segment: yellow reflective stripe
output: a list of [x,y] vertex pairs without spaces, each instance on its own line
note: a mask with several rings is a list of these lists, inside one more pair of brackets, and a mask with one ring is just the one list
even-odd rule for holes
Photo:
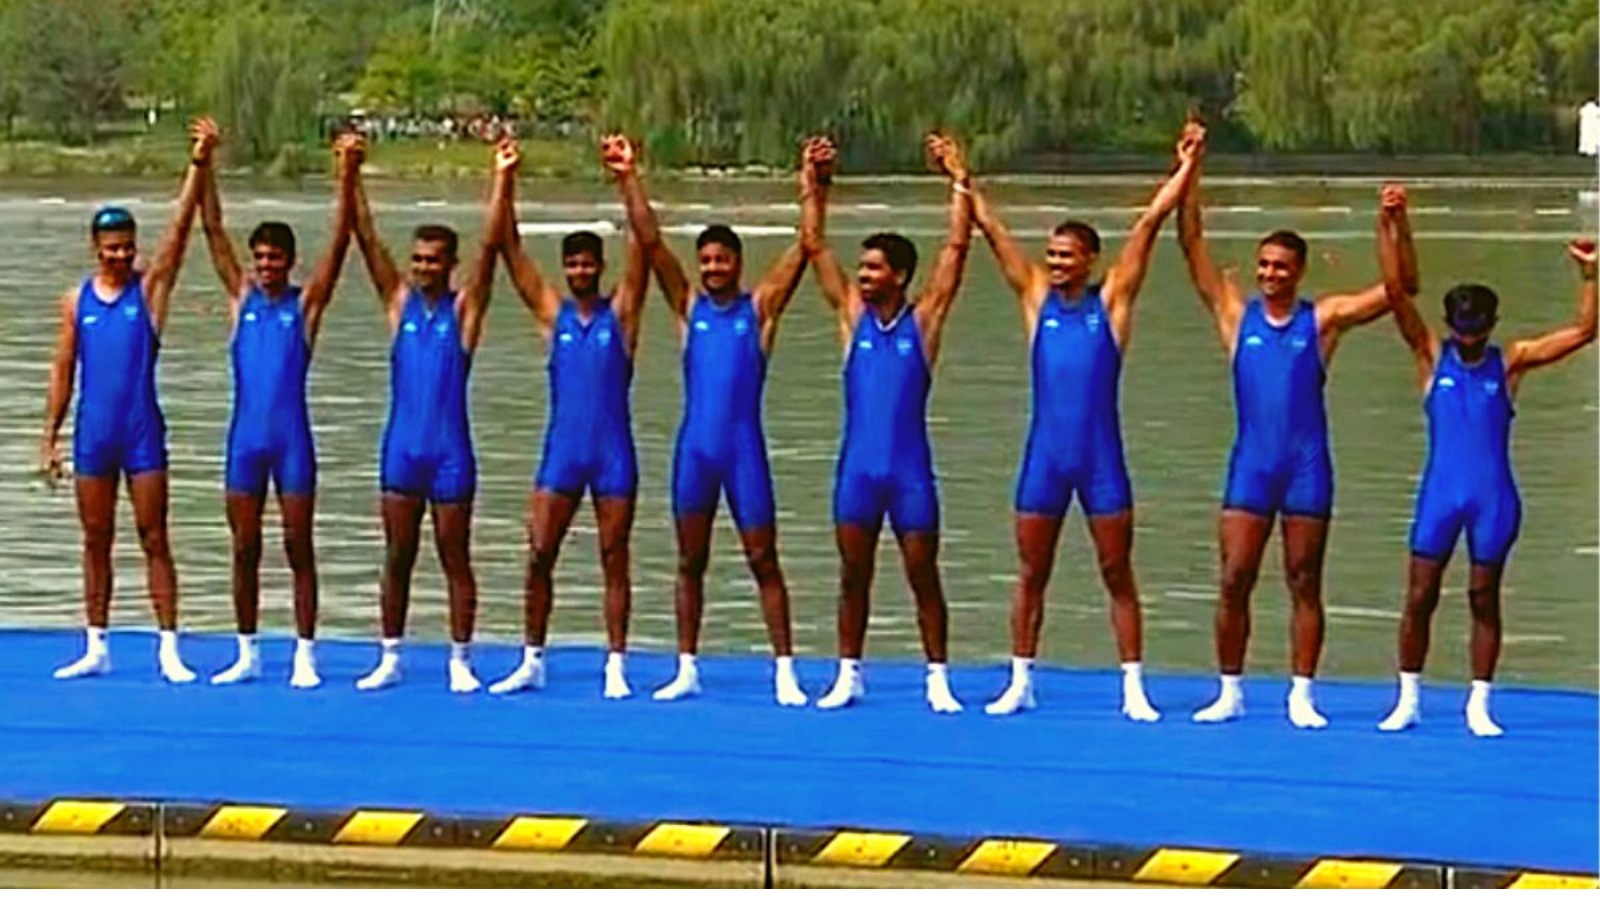
[[347,843],[397,846],[423,818],[423,813],[408,812],[358,811],[344,824],[333,838],[333,843]]
[[887,864],[894,854],[911,841],[910,835],[889,833],[855,832],[844,831],[837,834],[812,858],[814,862],[843,865],[871,867],[880,867]]
[[1133,880],[1188,884],[1209,884],[1219,877],[1240,858],[1239,854],[1197,850],[1173,849],[1159,849],[1133,874]]
[[587,823],[586,819],[570,818],[528,817],[516,817],[501,833],[491,846],[497,849],[533,850],[560,850],[570,843]]
[[1295,885],[1302,888],[1385,888],[1398,876],[1403,868],[1401,864],[1370,861],[1342,860],[1319,860]]
[[1056,844],[1046,842],[999,840],[992,839],[983,841],[959,866],[957,871],[967,873],[1022,875],[1032,874],[1056,849]]
[[636,853],[701,858],[711,855],[732,830],[724,826],[675,823],[663,823],[652,828],[634,848]]
[[280,820],[287,815],[287,809],[274,807],[240,806],[223,806],[212,815],[200,831],[199,836],[205,838],[259,840]]
[[93,834],[98,832],[118,814],[126,808],[127,804],[116,802],[73,801],[53,801],[31,827],[31,831],[38,833],[73,834]]

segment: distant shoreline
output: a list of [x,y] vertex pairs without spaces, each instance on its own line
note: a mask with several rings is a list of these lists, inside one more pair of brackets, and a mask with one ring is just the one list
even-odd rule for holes
[[[1212,154],[1207,157],[1208,175],[1311,178],[1440,177],[1482,176],[1523,179],[1596,180],[1597,160],[1575,154],[1503,153],[1470,156],[1458,154]],[[169,139],[137,138],[84,148],[29,141],[0,143],[0,179],[33,179],[75,177],[177,177],[185,159],[182,147]],[[488,148],[468,141],[440,145],[416,141],[374,145],[365,171],[370,178],[402,181],[482,179],[488,167]],[[1037,180],[1077,176],[1136,177],[1162,174],[1170,169],[1171,157],[1162,153],[1043,154],[1020,160],[986,177]],[[584,142],[535,141],[538,153],[525,153],[524,171],[527,176],[600,181],[601,175]],[[314,150],[296,150],[261,168],[221,165],[225,174],[285,181],[320,177],[330,173]],[[650,172],[654,177],[691,181],[754,181],[792,178],[790,171],[759,165],[689,166]],[[850,172],[851,179],[911,180],[929,176],[922,172],[891,170]]]

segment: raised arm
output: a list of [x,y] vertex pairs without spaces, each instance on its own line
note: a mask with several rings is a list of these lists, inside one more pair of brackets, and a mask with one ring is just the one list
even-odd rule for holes
[[1177,144],[1177,166],[1136,221],[1118,256],[1106,276],[1102,295],[1118,344],[1125,347],[1128,337],[1131,311],[1145,276],[1156,238],[1165,220],[1176,208],[1193,183],[1204,138],[1204,127],[1196,123],[1184,130]]
[[[350,175],[353,205],[355,237],[381,304],[393,327],[397,323],[400,306],[399,292],[403,286],[403,280],[388,250],[379,237],[374,224],[359,166]],[[364,157],[364,145],[358,141],[357,147],[362,148]]]
[[1594,341],[1596,337],[1597,313],[1597,253],[1595,240],[1579,239],[1568,243],[1567,252],[1579,269],[1581,278],[1577,316],[1571,324],[1531,339],[1516,341],[1510,345],[1507,356],[1507,376],[1513,390],[1524,373],[1561,360]]
[[362,161],[363,148],[352,135],[344,135],[337,140],[335,146],[337,178],[337,191],[331,244],[314,268],[302,291],[302,306],[308,343],[314,345],[320,330],[321,320],[331,300],[349,249],[353,227],[354,177]]
[[[230,312],[236,312],[244,289],[245,275],[225,227],[214,167],[209,165],[201,169],[200,208],[201,218],[209,253],[214,269],[223,285],[229,304]],[[203,120],[214,134],[215,126],[207,119]]]
[[1407,199],[1405,189],[1397,184],[1383,187],[1378,238],[1378,256],[1387,300],[1402,338],[1411,350],[1415,360],[1420,384],[1425,390],[1434,372],[1439,344],[1438,339],[1416,308],[1414,298],[1417,292],[1417,276],[1409,226],[1406,214]]
[[[1391,307],[1390,290],[1384,279],[1356,293],[1330,295],[1320,298],[1316,306],[1316,315],[1325,358],[1330,357],[1339,337],[1348,330],[1370,322],[1389,312]],[[1382,270],[1386,242],[1393,240],[1392,229],[1396,227],[1394,222],[1405,217],[1403,193],[1397,196],[1387,188],[1382,198],[1376,225],[1376,241]],[[1398,245],[1394,245],[1393,251],[1396,255],[1396,265],[1403,265]],[[1403,290],[1406,273],[1403,268],[1398,272]]]
[[1032,333],[1034,324],[1048,290],[1048,279],[1043,269],[1029,260],[1019,244],[1015,241],[982,192],[975,187],[971,187],[971,200],[974,224],[981,230],[991,249],[1006,281],[1020,301],[1028,334]]
[[864,312],[864,304],[856,287],[852,285],[828,243],[825,234],[826,210],[837,153],[831,138],[813,136],[803,145],[800,243],[813,269],[824,300],[835,313],[841,340],[847,344],[856,324]]
[[[779,321],[797,289],[809,258],[805,248],[805,237],[801,233],[769,269],[752,292],[752,299],[762,323],[762,348],[770,350]],[[803,147],[799,173],[802,219],[805,215],[805,195],[815,190],[815,177],[809,165]]]
[[186,172],[177,203],[176,213],[149,268],[142,276],[144,295],[157,335],[163,332],[170,305],[170,298],[186,252],[189,235],[197,209],[201,190],[201,170],[209,167],[217,137],[215,125],[207,119],[201,119],[191,127],[191,162]]
[[463,344],[469,354],[475,352],[482,335],[483,323],[492,292],[494,265],[499,254],[504,224],[512,218],[506,208],[509,198],[509,184],[514,177],[519,158],[514,141],[503,139],[495,151],[493,183],[483,226],[484,231],[477,254],[471,261],[466,278],[457,296],[457,302],[460,313]]
[[655,274],[665,300],[682,326],[686,321],[691,293],[689,280],[681,263],[663,240],[657,219],[645,193],[636,168],[637,146],[622,134],[610,134],[602,140],[602,154],[604,165],[616,176],[626,212],[629,228],[639,243]]
[[959,289],[970,247],[972,208],[969,176],[961,150],[954,140],[944,135],[932,134],[926,139],[931,160],[950,178],[952,191],[950,201],[949,229],[946,241],[936,261],[934,269],[915,306],[915,313],[923,339],[924,350],[931,365],[937,358],[944,325]]
[[515,203],[516,172],[520,165],[520,151],[514,143],[509,145],[509,152],[515,156],[509,160],[512,173],[506,183],[500,246],[511,282],[526,307],[533,316],[542,335],[548,339],[554,328],[560,305],[560,295],[545,279],[536,262],[525,252],[517,226]]
[[46,401],[46,413],[40,451],[40,470],[53,479],[64,477],[65,471],[58,443],[60,431],[68,410],[73,390],[76,361],[76,310],[78,291],[69,289],[59,300],[58,332],[51,365]]
[[[1231,352],[1244,307],[1244,299],[1236,284],[1224,277],[1216,265],[1203,233],[1200,176],[1205,146],[1203,128],[1201,132],[1200,158],[1179,206],[1178,237],[1192,281],[1202,302],[1213,315],[1222,342]],[[1191,134],[1200,124],[1192,121],[1184,130]]]

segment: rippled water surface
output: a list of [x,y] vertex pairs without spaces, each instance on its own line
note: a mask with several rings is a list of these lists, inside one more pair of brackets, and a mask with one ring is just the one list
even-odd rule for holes
[[[1169,226],[1143,289],[1125,374],[1123,419],[1139,514],[1135,564],[1147,611],[1147,658],[1156,668],[1209,669],[1216,564],[1215,517],[1233,419],[1225,357],[1193,292]],[[151,251],[176,187],[165,183],[0,183],[0,625],[71,626],[80,620],[79,538],[71,490],[51,490],[33,474],[59,293],[88,270],[86,219],[97,202],[132,203]],[[945,340],[930,414],[946,524],[943,562],[956,660],[996,660],[1008,655],[1007,616],[1016,567],[1009,508],[1028,409],[1026,346],[1015,304],[980,242]],[[1424,453],[1423,420],[1410,357],[1387,318],[1347,338],[1334,362],[1329,390],[1338,501],[1325,585],[1329,616],[1326,673],[1368,678],[1391,672],[1414,489]],[[1592,350],[1523,382],[1513,450],[1527,513],[1506,584],[1506,679],[1592,685],[1597,675],[1596,357]],[[377,444],[387,402],[387,332],[364,269],[353,251],[320,340],[310,388],[322,476],[317,533],[326,632],[359,635],[374,632],[381,537],[377,517]],[[231,393],[222,299],[196,229],[165,339],[159,374],[173,466],[173,527],[185,628],[231,629],[221,455]],[[1501,291],[1504,337],[1534,334],[1572,316],[1576,279],[1561,244],[1585,224],[1577,182],[1426,182],[1412,185],[1427,315],[1451,281],[1484,280]],[[800,653],[831,653],[837,564],[830,520],[830,491],[840,423],[839,349],[833,324],[809,275],[781,328],[766,392],[767,428],[778,495],[782,559],[790,581]],[[520,630],[524,507],[540,444],[545,400],[544,347],[502,275],[473,373],[472,405],[481,476],[474,543],[485,636],[514,641]],[[1376,182],[1228,181],[1207,190],[1218,257],[1246,264],[1253,238],[1275,227],[1297,227],[1312,241],[1311,289],[1355,288],[1375,278],[1371,232]],[[639,354],[634,399],[642,481],[635,544],[634,637],[639,644],[671,645],[673,556],[668,496],[670,448],[682,404],[676,328],[653,290]],[[791,187],[775,183],[710,182],[656,187],[673,243],[687,258],[694,229],[713,220],[745,226],[750,281],[776,256],[796,215]],[[1068,214],[1089,218],[1115,246],[1153,185],[1143,178],[995,184],[991,193],[1015,231],[1036,251],[1046,228]],[[1102,592],[1078,513],[1064,536],[1046,620],[1045,655],[1088,666],[1115,662]],[[868,231],[892,227],[915,237],[930,260],[942,229],[943,189],[928,183],[840,186],[830,233],[844,255]],[[766,644],[753,592],[724,513],[715,536],[704,643],[708,651],[755,651]],[[556,240],[568,228],[622,218],[605,186],[530,182],[520,192],[528,245],[549,274],[559,275]],[[326,241],[331,206],[326,185],[262,189],[226,182],[224,199],[236,240],[263,217],[293,223],[308,257]],[[474,236],[481,222],[475,185],[374,186],[378,226],[399,252],[411,226],[443,220]],[[555,638],[598,642],[600,593],[593,519],[580,513],[559,566]],[[891,543],[883,544],[869,652],[916,655],[914,612]],[[1287,602],[1275,542],[1257,592],[1252,667],[1285,669]],[[1443,679],[1465,677],[1465,570],[1457,561],[1438,620],[1431,670]],[[149,621],[130,515],[121,507],[114,623],[142,627]],[[412,632],[437,638],[444,633],[442,582],[428,553],[419,562]],[[289,628],[288,579],[271,524],[263,576],[264,628]]]

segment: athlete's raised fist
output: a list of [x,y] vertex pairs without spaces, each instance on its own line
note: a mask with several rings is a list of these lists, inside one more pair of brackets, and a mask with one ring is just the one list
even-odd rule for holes
[[219,129],[215,121],[209,117],[201,117],[194,120],[189,130],[192,144],[191,149],[191,160],[202,165],[207,163],[211,160],[213,151],[220,139]]
[[508,138],[502,138],[497,145],[494,157],[495,171],[500,173],[515,172],[521,164],[520,149],[515,140]]
[[1571,241],[1567,246],[1567,253],[1573,260],[1579,264],[1585,275],[1591,277],[1595,274],[1597,262],[1597,246],[1595,240],[1588,238],[1582,238]]
[[1396,216],[1404,214],[1407,210],[1408,198],[1406,190],[1401,184],[1387,184],[1382,187],[1380,198],[1380,208],[1383,213],[1390,216]]
[[932,132],[925,138],[925,152],[931,167],[958,182],[964,181],[968,176],[965,160],[959,145],[952,137],[939,132]]
[[837,156],[836,146],[830,137],[822,136],[814,136],[807,139],[802,145],[802,171],[808,174],[817,184],[826,185],[831,183]]
[[613,174],[620,175],[631,173],[636,168],[637,148],[631,140],[621,133],[612,133],[604,136],[601,141],[601,160],[606,169]]
[[353,132],[347,132],[339,136],[334,143],[334,151],[341,174],[347,174],[359,169],[364,160],[365,152],[365,141],[359,133]]

